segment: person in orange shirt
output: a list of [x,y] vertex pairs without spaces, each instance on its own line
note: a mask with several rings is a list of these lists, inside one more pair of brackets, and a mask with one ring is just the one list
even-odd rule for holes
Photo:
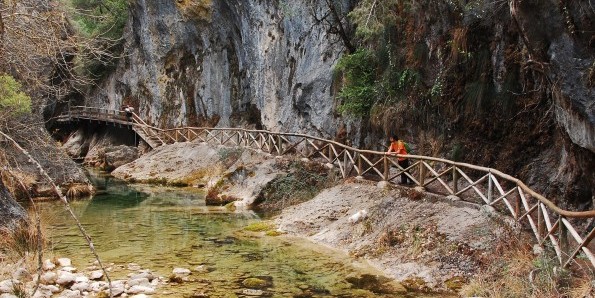
[[[403,141],[398,138],[395,134],[394,134],[389,137],[390,143],[387,153],[391,153],[404,155],[408,154],[406,147]],[[405,169],[409,166],[409,159],[402,157],[398,157],[398,165]],[[405,173],[401,173],[401,184],[412,184],[413,182]]]

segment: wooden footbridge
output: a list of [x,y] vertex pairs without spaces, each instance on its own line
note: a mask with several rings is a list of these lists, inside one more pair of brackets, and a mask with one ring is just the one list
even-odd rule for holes
[[411,165],[405,169],[398,165],[397,160],[400,156],[383,152],[358,149],[333,141],[302,134],[273,132],[261,130],[252,130],[237,128],[219,128],[187,127],[163,129],[149,125],[135,114],[128,118],[123,111],[89,107],[73,107],[65,114],[57,117],[57,121],[74,121],[83,120],[98,121],[129,126],[152,148],[177,142],[205,142],[231,146],[247,147],[276,155],[292,155],[320,161],[337,167],[343,178],[357,176],[396,184],[400,175],[406,175],[418,186],[431,192],[449,196],[454,200],[461,200],[487,206],[510,216],[521,226],[531,231],[540,246],[552,246],[562,267],[587,264],[595,269],[595,257],[591,243],[595,236],[595,210],[578,212],[561,209],[551,201],[530,188],[518,179],[494,169],[427,156],[407,155]]

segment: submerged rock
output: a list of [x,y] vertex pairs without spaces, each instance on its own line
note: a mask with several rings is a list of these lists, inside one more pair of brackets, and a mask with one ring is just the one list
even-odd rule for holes
[[172,271],[173,274],[179,276],[186,276],[191,274],[191,271],[189,269],[183,268],[174,268]]

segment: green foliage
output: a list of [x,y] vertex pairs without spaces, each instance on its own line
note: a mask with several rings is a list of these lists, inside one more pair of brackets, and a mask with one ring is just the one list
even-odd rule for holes
[[11,114],[20,115],[32,112],[31,111],[31,101],[30,97],[21,91],[21,84],[15,80],[12,76],[8,75],[0,75],[0,111],[7,111]]
[[395,0],[385,0],[381,1],[375,0],[363,0],[348,14],[349,18],[357,25],[356,30],[356,35],[365,40],[377,37],[383,33],[387,24],[390,24],[395,22],[397,18],[394,9],[398,4],[399,1]]
[[376,64],[375,59],[371,52],[365,49],[361,49],[350,55],[344,55],[339,61],[335,70],[343,72],[346,82],[338,95],[342,102],[339,108],[339,112],[358,116],[362,116],[368,114],[376,99],[375,92],[375,76]]
[[75,21],[78,28],[86,37],[102,37],[112,39],[120,39],[123,33],[123,29],[128,19],[128,0],[69,0],[68,4],[72,9],[72,16]]
[[89,48],[83,47],[79,52],[76,62],[77,73],[85,77],[89,77],[95,79],[100,79],[106,75],[114,68],[122,49],[123,42],[122,37],[125,25],[128,19],[128,0],[64,0],[79,36],[89,39]]

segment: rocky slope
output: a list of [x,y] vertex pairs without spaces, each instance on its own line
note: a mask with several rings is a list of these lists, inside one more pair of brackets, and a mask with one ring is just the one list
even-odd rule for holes
[[484,259],[489,257],[490,251],[503,235],[506,226],[498,215],[486,209],[462,202],[453,202],[411,189],[402,188],[388,189],[380,189],[374,183],[353,180],[325,190],[310,201],[285,209],[276,220],[280,230],[307,238],[316,242],[345,250],[351,255],[368,259],[390,277],[401,281],[405,286],[415,290],[434,289],[453,290],[453,286],[472,277]]

